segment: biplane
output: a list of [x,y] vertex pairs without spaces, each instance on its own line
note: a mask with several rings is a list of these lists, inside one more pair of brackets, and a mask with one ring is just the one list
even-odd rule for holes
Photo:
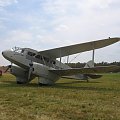
[[[14,75],[18,84],[24,84],[28,83],[36,77],[38,77],[38,83],[41,85],[52,85],[58,80],[62,77],[72,78],[79,79],[85,79],[92,78],[94,79],[99,78],[103,75],[99,75],[98,73],[102,73],[111,72],[119,68],[117,67],[119,66],[99,66],[95,67],[94,64],[94,53],[96,49],[99,49],[120,41],[120,38],[109,38],[107,39],[106,39],[94,41],[78,44],[51,49],[46,50],[42,51],[38,51],[30,48],[21,48],[15,47],[14,49],[10,50],[6,50],[2,52],[2,55],[8,60],[12,63],[14,63],[14,66],[13,64],[9,65],[6,71],[9,69],[10,69],[10,73]],[[83,68],[72,68],[66,64],[62,63],[62,57],[68,56],[79,53],[87,51],[89,51],[92,50],[93,52],[93,59],[88,62]],[[59,61],[58,59],[59,57]]]

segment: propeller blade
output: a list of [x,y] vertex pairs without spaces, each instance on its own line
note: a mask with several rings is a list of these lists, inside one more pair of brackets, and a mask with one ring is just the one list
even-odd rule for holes
[[6,73],[11,67],[11,65],[8,65],[6,70],[3,72]]

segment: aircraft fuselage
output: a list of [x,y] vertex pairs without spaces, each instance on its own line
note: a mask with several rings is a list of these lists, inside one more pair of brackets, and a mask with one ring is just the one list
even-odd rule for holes
[[[60,77],[59,75],[49,72],[50,69],[63,69],[70,68],[70,67],[62,63],[61,63],[57,60],[53,59],[37,54],[37,51],[28,48],[24,48],[22,49],[18,49],[13,51],[11,50],[7,50],[2,52],[2,55],[8,60],[12,63],[13,63],[18,66],[12,66],[10,71],[11,73],[12,74],[16,76],[17,80],[17,81],[19,84],[21,80],[22,82],[20,83],[26,83],[30,81],[35,77],[32,76],[37,76],[39,80],[39,83],[44,84],[54,84]],[[30,68],[32,63],[32,71],[30,77],[30,78],[28,81],[28,76]]]

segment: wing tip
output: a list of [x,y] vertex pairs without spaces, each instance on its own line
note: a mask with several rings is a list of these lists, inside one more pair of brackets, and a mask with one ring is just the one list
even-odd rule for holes
[[113,39],[115,41],[113,42],[117,42],[120,41],[120,37],[112,37],[114,38],[109,37],[108,39],[110,40]]

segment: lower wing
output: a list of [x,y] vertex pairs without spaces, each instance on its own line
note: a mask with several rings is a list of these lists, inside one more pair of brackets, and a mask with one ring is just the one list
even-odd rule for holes
[[89,78],[93,79],[97,79],[102,77],[102,75],[96,74],[77,74],[79,75],[66,76],[62,76],[62,78],[72,79],[81,80],[88,80]]
[[90,68],[73,68],[67,69],[53,70],[49,70],[49,71],[54,73],[60,76],[73,75],[80,73],[80,74],[84,74],[97,73],[103,73],[112,72],[116,70],[120,69],[120,66],[110,65],[112,66],[101,66]]

